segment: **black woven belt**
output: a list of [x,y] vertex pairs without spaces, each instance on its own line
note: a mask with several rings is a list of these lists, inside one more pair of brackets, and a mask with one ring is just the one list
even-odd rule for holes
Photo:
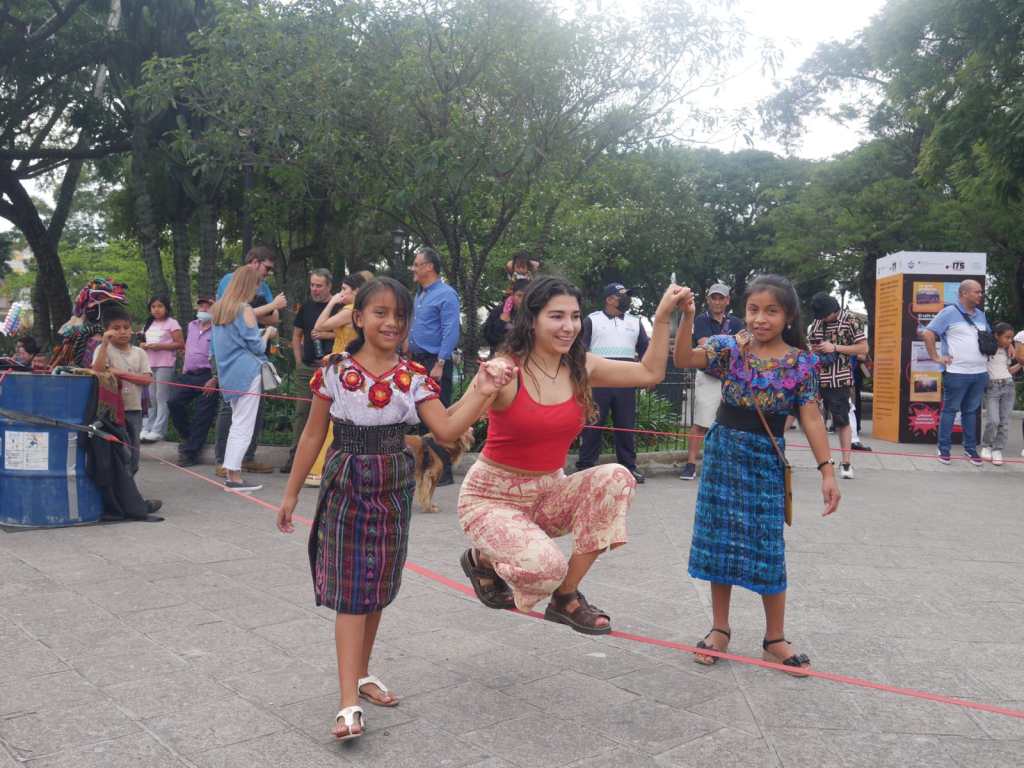
[[374,454],[390,454],[402,452],[405,447],[404,437],[406,430],[406,424],[396,424],[380,426],[367,426],[355,425],[333,420],[333,448],[346,453],[367,455]]
[[[729,428],[765,435],[765,430],[755,410],[740,407],[721,402],[716,415],[716,423]],[[776,438],[783,436],[785,428],[786,414],[771,414],[765,413],[765,419]]]

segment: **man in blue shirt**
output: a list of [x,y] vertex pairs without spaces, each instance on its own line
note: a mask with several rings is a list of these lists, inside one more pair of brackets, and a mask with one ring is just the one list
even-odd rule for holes
[[[688,444],[687,458],[680,476],[682,480],[691,481],[696,479],[697,457],[703,441],[703,437],[714,422],[721,399],[722,381],[697,369],[695,373],[693,423]],[[723,283],[717,282],[708,289],[705,312],[694,318],[693,339],[695,347],[703,346],[710,337],[718,335],[734,335],[745,328],[744,322],[730,312],[731,289]]]
[[[978,416],[988,380],[987,359],[981,352],[979,346],[979,331],[990,331],[988,322],[980,307],[984,298],[981,284],[974,280],[965,280],[960,284],[957,303],[947,306],[933,318],[924,331],[923,338],[931,360],[944,366],[942,381],[942,407],[938,435],[938,460],[945,465],[950,463],[951,438],[956,412],[960,411],[965,453],[973,465],[981,466],[982,460],[977,450]],[[941,339],[941,354],[936,348],[937,339]]]
[[415,252],[411,269],[414,280],[419,287],[415,299],[413,322],[409,333],[409,350],[413,359],[426,367],[432,377],[441,384],[441,401],[446,406],[450,405],[452,388],[452,356],[458,341],[460,329],[460,300],[454,289],[441,280],[442,265],[439,255],[432,248],[422,247]]

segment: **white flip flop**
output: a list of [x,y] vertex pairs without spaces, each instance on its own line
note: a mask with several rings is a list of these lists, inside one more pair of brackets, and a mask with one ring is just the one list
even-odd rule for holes
[[388,703],[382,703],[362,693],[361,689],[364,685],[371,684],[375,685],[383,694],[388,694],[389,690],[377,676],[373,675],[368,675],[359,679],[357,685],[357,689],[361,698],[376,706],[387,707],[394,707],[400,702],[397,698]]
[[[357,706],[350,706],[342,709],[338,712],[335,719],[336,723],[342,719],[348,731],[347,735],[335,737],[337,741],[341,741],[350,740],[362,736],[365,731],[365,724],[364,713],[361,707]],[[361,731],[357,733],[352,733],[352,729],[356,723],[356,717],[358,714]]]

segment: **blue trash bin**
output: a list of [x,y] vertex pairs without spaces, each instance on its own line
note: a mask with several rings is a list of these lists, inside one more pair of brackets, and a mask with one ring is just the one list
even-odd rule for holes
[[[0,525],[19,527],[56,527],[98,522],[103,512],[102,495],[85,471],[85,435],[78,431],[39,426],[0,417]],[[9,372],[0,382],[0,409],[56,419],[75,424],[86,424],[93,399],[97,381],[92,376],[51,376]]]

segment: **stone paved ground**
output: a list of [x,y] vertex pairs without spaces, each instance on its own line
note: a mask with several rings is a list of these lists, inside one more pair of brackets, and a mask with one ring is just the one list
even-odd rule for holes
[[[613,638],[592,639],[535,619],[490,611],[454,590],[410,572],[397,603],[386,612],[374,668],[404,699],[397,709],[367,708],[368,735],[350,744],[333,744],[329,732],[337,698],[330,613],[312,607],[303,536],[276,534],[268,511],[147,460],[142,474],[145,491],[166,501],[167,522],[0,534],[0,768],[144,766],[375,766],[429,768],[728,766],[931,766],[936,768],[1018,766],[1024,762],[1024,721],[812,680],[799,680],[733,662],[701,668],[680,652]],[[858,456],[858,479],[843,484],[844,504],[835,518],[820,519],[814,470],[796,472],[797,523],[787,534],[791,581],[788,635],[823,669],[1024,710],[1024,467],[941,467],[933,461]],[[589,597],[611,613],[619,630],[692,644],[709,628],[709,590],[688,578],[685,568],[696,488],[665,471],[640,488],[630,518],[631,545],[601,560],[586,585]],[[414,516],[410,561],[461,581],[457,558],[464,544],[452,512],[457,488],[444,488],[436,496],[446,512]],[[756,656],[763,630],[759,603],[751,593],[736,593],[732,651]],[[277,501],[285,478],[273,475],[261,497]],[[315,495],[308,490],[301,501],[308,514]],[[790,451],[805,467],[809,457]]]

